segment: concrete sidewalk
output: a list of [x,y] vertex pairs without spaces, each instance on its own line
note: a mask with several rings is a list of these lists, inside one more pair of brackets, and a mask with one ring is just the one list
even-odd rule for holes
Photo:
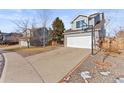
[[41,77],[37,72],[32,66],[29,62],[26,61],[23,57],[18,54],[14,52],[9,52],[11,53],[4,53],[5,60],[5,64],[3,72],[1,79],[0,83],[1,82],[8,83],[34,83],[39,82],[37,83],[43,82]]
[[90,54],[90,50],[86,49],[70,48],[66,48],[62,47],[55,50],[43,53],[42,53],[28,57],[25,58],[15,52],[4,53],[5,60],[5,64],[2,76],[0,80],[0,82],[9,83],[41,83],[39,82],[54,83],[59,82],[64,76],[78,64],[80,63],[80,61],[88,55]]
[[81,60],[90,54],[90,50],[88,49],[71,48],[66,48],[62,47],[61,48],[51,51],[43,53],[28,57],[26,59],[31,62],[31,63],[36,69],[43,78],[44,80],[44,82],[51,83],[59,82],[64,76],[78,64],[79,64]]

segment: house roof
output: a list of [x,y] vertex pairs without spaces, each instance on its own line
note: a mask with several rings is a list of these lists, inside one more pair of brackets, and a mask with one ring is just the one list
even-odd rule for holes
[[89,18],[91,18],[100,14],[101,13],[96,13],[89,15]]
[[79,15],[74,18],[71,22],[72,23],[74,21],[80,16],[88,18],[93,18],[95,16],[101,14],[97,12],[98,13],[94,13],[88,16],[84,15]]
[[29,40],[31,38],[27,37],[23,37],[19,38],[19,40]]
[[80,16],[88,18],[88,16],[84,15],[79,15],[75,17],[71,22],[72,23],[74,21]]
[[71,23],[77,19],[77,18],[81,16],[84,17],[89,18],[93,18],[93,17],[98,15],[102,13],[97,13],[99,12],[95,13],[94,13],[88,16],[84,15],[79,15],[74,18],[71,22]]
[[26,30],[22,32],[24,32],[28,30],[32,31],[30,32],[39,31],[43,31],[44,28],[45,28],[46,32],[48,29],[45,27],[39,27],[41,28],[35,28],[31,29],[29,28]]

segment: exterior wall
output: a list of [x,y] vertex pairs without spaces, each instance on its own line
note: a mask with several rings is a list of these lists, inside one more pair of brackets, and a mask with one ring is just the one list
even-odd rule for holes
[[45,34],[43,30],[45,29],[41,29],[40,29],[33,32],[33,37],[32,37],[30,42],[32,46],[39,46],[43,45],[43,43],[44,41],[46,45],[48,42],[48,30],[46,28],[45,30]]
[[99,37],[99,32],[101,31],[95,31],[94,36],[94,47],[97,48]]
[[67,47],[67,36],[69,35],[64,35],[64,47]]
[[94,18],[93,18],[89,20],[89,25],[93,25],[94,27],[95,22]]
[[99,37],[101,38],[105,38],[106,35],[106,31],[104,27],[103,26],[99,32]]
[[27,41],[25,40],[20,40],[19,43],[20,46],[27,47],[28,45]]
[[104,13],[101,13],[100,16],[100,20],[103,20],[104,18]]
[[[33,46],[39,46],[43,45],[44,41],[46,45],[48,42],[48,32],[47,28],[43,29],[45,28],[36,28],[34,29],[29,29],[23,32],[23,36],[25,39],[25,42],[21,42],[23,43],[21,44],[22,46],[27,44],[25,43],[26,41],[27,43],[26,38],[30,38],[30,45]],[[45,34],[44,31],[43,30],[45,30]],[[44,40],[44,38],[45,38],[45,39]],[[23,41],[24,41],[24,40],[23,39]],[[26,44],[23,44],[24,43]]]
[[71,23],[71,29],[74,30],[81,30],[83,28],[76,28],[76,22],[82,20],[84,20],[87,25],[88,23],[88,18],[87,17],[79,16],[78,18]]
[[26,33],[27,35],[25,36],[30,37],[31,37],[31,31],[29,30],[25,31],[28,33]]
[[29,29],[23,32],[23,37],[33,37],[33,32]]

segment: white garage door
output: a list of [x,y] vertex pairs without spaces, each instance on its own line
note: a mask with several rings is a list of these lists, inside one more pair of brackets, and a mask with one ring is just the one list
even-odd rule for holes
[[67,47],[71,47],[80,48],[90,48],[91,50],[91,36],[84,36],[70,37],[68,35],[67,40]]

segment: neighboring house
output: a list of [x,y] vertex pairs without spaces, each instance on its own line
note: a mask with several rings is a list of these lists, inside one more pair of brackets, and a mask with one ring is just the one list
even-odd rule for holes
[[0,33],[0,44],[15,44],[19,43],[19,38],[23,37],[22,36],[22,34],[20,33]]
[[43,27],[42,28],[38,28],[28,29],[27,30],[23,32],[23,36],[20,40],[20,45],[23,46],[29,46],[27,45],[32,46],[41,46],[45,43],[46,45],[48,42],[48,32],[47,28]]
[[83,48],[87,48],[91,49],[92,43],[92,29],[93,31],[93,41],[94,47],[96,47],[97,41],[105,37],[106,33],[104,26],[105,21],[104,17],[104,13],[97,13],[87,16],[83,15],[79,15],[72,20],[71,23],[71,29],[70,29],[66,31],[65,30],[64,37],[64,46],[67,47]]

